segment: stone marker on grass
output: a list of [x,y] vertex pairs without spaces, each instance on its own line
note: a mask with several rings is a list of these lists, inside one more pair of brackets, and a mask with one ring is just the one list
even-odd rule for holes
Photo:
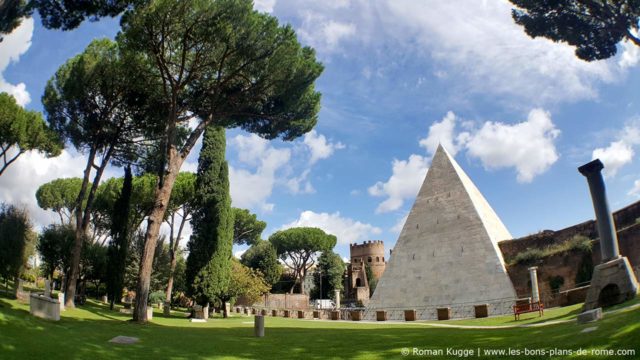
[[595,321],[603,319],[602,318],[602,308],[597,308],[595,309],[589,310],[582,313],[578,314],[577,319],[578,324],[581,324]]
[[121,336],[117,336],[108,341],[111,343],[128,345],[137,343],[140,339],[135,337]]
[[257,337],[264,337],[264,316],[262,315],[257,315],[255,316],[254,325],[254,336]]

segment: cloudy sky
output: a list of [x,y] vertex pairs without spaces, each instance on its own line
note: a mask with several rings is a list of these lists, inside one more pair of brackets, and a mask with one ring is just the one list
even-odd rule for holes
[[[346,0],[256,0],[256,7],[295,27],[300,41],[315,48],[326,69],[316,85],[323,95],[319,122],[315,130],[294,142],[268,141],[233,128],[227,132],[233,206],[249,208],[269,224],[264,237],[279,229],[295,226],[317,226],[338,236],[337,252],[348,257],[348,243],[376,239],[384,240],[387,248],[393,247],[439,142],[444,145],[477,185],[515,238],[545,229],[559,229],[594,217],[586,183],[576,168],[597,156],[605,163],[610,205],[615,210],[637,200],[640,195],[640,168],[634,152],[640,150],[640,106],[638,99],[640,48],[622,42],[617,57],[589,64],[577,59],[570,47],[543,39],[530,39],[511,20],[509,2],[494,0],[476,1]],[[42,110],[41,98],[46,82],[61,64],[84,49],[93,38],[115,36],[119,29],[117,19],[103,19],[70,32],[44,30],[37,18],[27,20],[0,44],[0,91],[10,92],[27,109]],[[0,201],[21,204],[29,209],[38,227],[55,221],[55,216],[37,208],[34,194],[39,185],[58,177],[81,176],[85,157],[69,147],[59,158],[45,159],[37,153],[26,154],[0,177]],[[182,169],[195,171],[198,147]],[[123,170],[111,167],[106,176],[120,176]]]

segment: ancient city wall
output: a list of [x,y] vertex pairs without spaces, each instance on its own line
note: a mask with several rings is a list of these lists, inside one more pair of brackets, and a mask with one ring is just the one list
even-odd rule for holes
[[[508,273],[519,297],[528,297],[532,293],[528,268],[532,266],[537,266],[539,284],[542,301],[549,306],[561,305],[565,299],[561,291],[575,288],[583,284],[578,282],[584,281],[584,274],[579,274],[581,268],[589,268],[600,263],[600,249],[595,221],[591,220],[556,231],[546,230],[539,233],[512,240],[503,241],[498,244],[505,259],[513,259],[517,254],[533,248],[542,249],[560,244],[570,240],[578,234],[594,240],[591,253],[586,252],[576,249],[556,254],[526,263],[511,264],[507,266]],[[636,223],[636,219],[640,219],[640,202],[636,202],[613,213],[618,236],[620,253],[628,258],[637,276],[640,275],[640,223]],[[551,289],[553,284],[557,289]]]

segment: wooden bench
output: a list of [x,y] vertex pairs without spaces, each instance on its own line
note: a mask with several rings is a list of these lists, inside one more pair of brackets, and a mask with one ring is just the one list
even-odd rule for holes
[[539,312],[539,315],[542,316],[544,312],[544,307],[543,303],[538,301],[538,302],[525,303],[513,305],[514,316],[516,321],[520,319],[520,314],[524,313],[535,312]]

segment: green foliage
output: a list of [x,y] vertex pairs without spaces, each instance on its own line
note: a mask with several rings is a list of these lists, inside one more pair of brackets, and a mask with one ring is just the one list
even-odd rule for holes
[[166,296],[164,292],[162,291],[156,291],[149,294],[149,303],[151,304],[155,304],[164,303],[165,299],[166,301]]
[[112,309],[114,303],[120,300],[124,285],[124,276],[126,265],[127,251],[129,247],[130,237],[130,210],[133,181],[130,167],[126,167],[122,190],[112,209],[111,220],[111,240],[108,246],[107,277],[107,293]]
[[116,16],[132,5],[146,1],[147,0],[113,0],[91,1],[27,0],[7,0],[0,2],[0,35],[10,33],[19,26],[23,19],[30,17],[37,11],[44,27],[50,29],[55,29],[70,30],[76,28],[87,18],[94,21],[101,17],[112,17]]
[[[344,278],[345,265],[340,255],[332,251],[324,251],[319,257],[314,278],[315,288],[317,292],[316,297],[321,299],[334,298],[334,290],[343,290],[344,286],[343,282]],[[322,287],[320,284],[320,279],[322,279]],[[322,293],[320,295],[320,286],[322,289]]]
[[594,266],[592,258],[591,252],[583,254],[582,259],[577,271],[575,281],[576,285],[585,283],[590,281],[592,277]]
[[374,275],[371,266],[365,263],[364,265],[365,267],[365,271],[367,278],[367,280],[369,287],[370,296],[372,296],[377,286],[377,280]]
[[230,262],[232,263],[231,280],[226,290],[221,294],[218,297],[221,301],[228,302],[241,297],[248,303],[252,304],[260,300],[263,295],[269,291],[270,287],[264,280],[259,272],[241,264],[240,262],[234,259]]
[[260,241],[262,233],[266,227],[266,222],[258,220],[256,215],[245,209],[233,208],[234,216],[234,244],[240,245],[244,244],[248,245],[252,245],[259,241]]
[[229,190],[228,167],[225,157],[225,128],[210,126],[205,131],[203,143],[198,162],[198,172],[196,184],[198,191],[198,205],[193,215],[192,225],[193,233],[188,244],[189,255],[186,270],[187,282],[191,285],[188,293],[200,304],[212,302],[226,292],[229,286],[231,267],[233,232],[233,215]]
[[278,259],[276,251],[272,244],[268,241],[258,240],[246,251],[242,255],[240,260],[242,264],[260,272],[268,285],[272,286],[278,282],[282,273],[283,268]]
[[572,251],[577,251],[590,254],[592,250],[593,241],[582,235],[576,235],[568,240],[561,243],[551,245],[543,249],[535,248],[529,248],[519,253],[512,259],[505,259],[506,262],[510,264],[532,264],[545,258],[551,256]]
[[17,104],[13,96],[3,92],[0,95],[0,157],[4,160],[0,167],[0,175],[14,162],[24,153],[31,150],[36,150],[44,154],[48,157],[58,156],[61,152],[63,146],[58,136],[52,131],[44,120],[39,112],[25,110]]
[[75,229],[70,225],[50,225],[44,229],[39,238],[37,249],[42,261],[41,267],[43,272],[48,278],[52,279],[55,271],[58,270],[65,273],[70,265],[70,256],[75,237]]
[[51,210],[57,213],[60,219],[60,224],[71,224],[76,203],[82,183],[82,179],[78,178],[59,178],[51,181],[40,186],[36,193],[37,202],[39,207],[45,210]]
[[564,278],[561,276],[554,276],[549,279],[549,285],[553,293],[558,293],[560,288],[564,283]]
[[33,255],[33,249],[37,241],[37,234],[33,232],[31,224],[26,211],[17,208],[11,205],[2,204],[0,207],[0,276],[6,280],[11,280],[19,277],[21,273],[25,270],[29,256]]
[[[170,264],[169,248],[165,241],[164,235],[158,241],[155,248],[150,279],[150,286],[151,292],[163,290],[167,283],[169,274]],[[131,239],[129,248],[127,252],[127,257],[124,278],[124,286],[129,290],[135,289],[137,285],[140,264],[144,246],[144,233],[138,230]]]
[[587,61],[599,60],[609,58],[615,55],[617,51],[617,44],[626,39],[640,46],[640,41],[633,31],[638,31],[638,23],[640,16],[640,3],[634,0],[602,1],[566,0],[562,1],[510,0],[517,8],[513,10],[512,14],[516,23],[524,27],[526,33],[533,38],[540,36],[559,42],[564,42],[576,47],[576,56]]
[[293,270],[296,282],[292,285],[291,292],[296,284],[303,284],[306,277],[307,271],[314,263],[313,258],[317,252],[329,251],[333,249],[337,241],[336,236],[327,234],[319,228],[299,227],[278,231],[270,236],[269,240],[275,248],[278,255],[284,261],[286,266]]
[[111,159],[127,162],[137,157],[137,140],[142,134],[146,109],[143,96],[137,82],[131,80],[134,75],[130,71],[133,59],[124,59],[121,55],[117,44],[107,39],[93,40],[82,53],[69,60],[58,69],[55,74],[47,83],[42,101],[47,113],[47,117],[53,129],[81,152],[101,153],[107,162]]

